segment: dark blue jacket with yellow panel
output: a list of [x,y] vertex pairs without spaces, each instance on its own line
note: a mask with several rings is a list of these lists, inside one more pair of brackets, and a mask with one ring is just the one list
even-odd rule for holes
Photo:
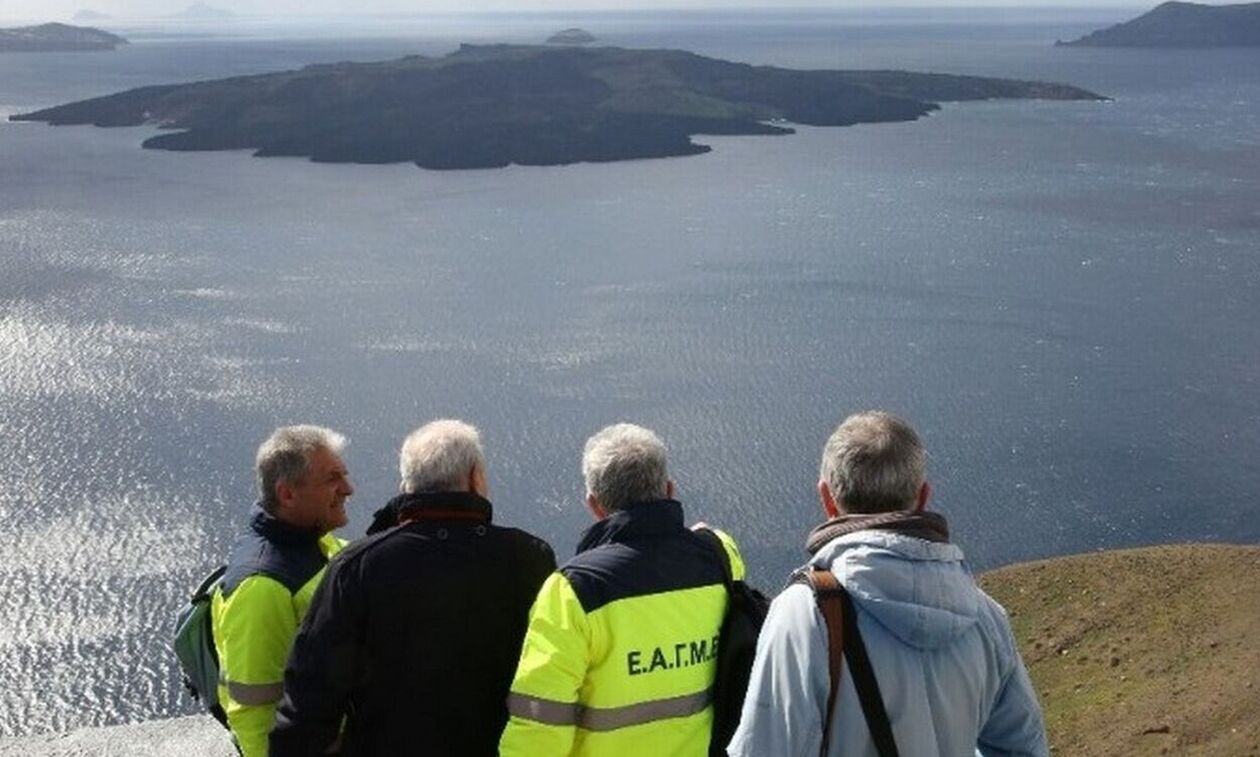
[[[711,701],[719,633],[727,601],[720,556],[710,541],[685,527],[681,505],[672,499],[640,504],[613,514],[591,527],[579,543],[578,554],[545,582],[532,609],[521,657],[507,703],[511,717],[499,745],[503,757],[544,757],[552,755],[706,755],[712,721]],[[744,566],[733,540],[718,531],[736,579],[744,578]]]
[[295,527],[254,506],[248,530],[233,549],[221,586],[212,597],[212,628],[221,677],[219,696],[238,746],[244,757],[268,757],[267,739],[283,689],[283,671],[299,625],[324,574],[328,560],[346,544],[331,533],[323,535]]

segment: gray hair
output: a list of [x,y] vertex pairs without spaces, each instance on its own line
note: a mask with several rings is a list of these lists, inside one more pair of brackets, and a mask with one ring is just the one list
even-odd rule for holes
[[621,423],[606,427],[588,439],[585,445],[582,466],[588,495],[593,495],[602,507],[610,511],[618,511],[639,503],[666,497],[668,477],[666,463],[666,447],[659,437],[648,429],[630,423]]
[[451,491],[461,491],[466,488],[469,474],[476,468],[485,469],[485,460],[478,430],[473,426],[460,420],[440,419],[421,426],[405,438],[400,451],[399,468],[403,491],[407,493],[421,493]]
[[925,452],[916,433],[906,421],[883,411],[867,411],[849,416],[829,438],[824,448],[819,476],[829,487],[833,496],[847,513],[873,513],[912,509],[926,474]]
[[309,470],[309,458],[318,449],[325,449],[339,456],[347,443],[344,436],[330,429],[313,425],[295,425],[277,428],[258,448],[255,458],[255,470],[263,509],[273,514],[278,504],[275,488],[279,482],[300,483]]

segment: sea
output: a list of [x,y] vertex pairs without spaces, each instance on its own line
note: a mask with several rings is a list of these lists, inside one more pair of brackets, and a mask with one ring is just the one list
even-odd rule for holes
[[538,533],[567,558],[588,522],[578,461],[584,438],[609,422],[632,421],[655,429],[669,445],[672,475],[689,518],[730,530],[747,556],[752,582],[773,593],[805,557],[804,534],[822,518],[814,490],[822,442],[849,412],[882,407],[910,419],[926,442],[934,499],[976,571],[1056,555],[1170,542],[1260,542],[1260,50],[1075,49],[1052,44],[1136,15],[1135,9],[993,9],[481,15],[294,20],[250,18],[199,24],[159,21],[112,26],[133,41],[116,52],[0,55],[0,116],[141,86],[290,69],[313,63],[448,54],[462,42],[537,42],[562,27],[583,26],[608,45],[684,49],[719,58],[795,68],[887,68],[1064,81],[1113,98],[1107,102],[1000,101],[953,104],[918,122],[798,130],[793,136],[696,137],[713,151],[696,157],[452,172],[255,158],[247,152],[175,153],[140,149],[154,127],[100,129],[0,122],[0,738],[194,713],[167,646],[175,615],[199,577],[224,557],[256,497],[251,465],[255,446],[278,424],[318,422],[346,433],[354,493],[347,539],[397,490],[397,445],[428,419],[462,417],[482,429],[496,521]]

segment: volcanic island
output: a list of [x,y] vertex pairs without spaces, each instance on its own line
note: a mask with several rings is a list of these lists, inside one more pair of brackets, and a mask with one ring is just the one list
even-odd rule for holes
[[427,169],[463,169],[526,165],[551,165],[693,155],[711,150],[691,140],[695,135],[784,135],[793,133],[792,125],[833,126],[917,120],[941,108],[938,103],[1012,98],[1082,101],[1105,100],[1103,96],[1065,84],[889,70],[796,70],[718,60],[683,51],[564,46],[464,45],[444,57],[413,56],[387,62],[319,64],[297,70],[189,83],[145,87],[14,116],[11,120],[108,127],[152,125],[168,132],[145,139],[144,148],[183,151],[252,149],[257,156],[300,156],[320,162],[379,163],[412,162]]

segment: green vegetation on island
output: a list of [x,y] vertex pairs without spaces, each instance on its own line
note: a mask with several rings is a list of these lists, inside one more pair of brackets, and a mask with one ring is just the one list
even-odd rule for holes
[[387,163],[410,162],[432,169],[487,168],[512,164],[545,165],[691,155],[710,150],[690,140],[693,135],[772,135],[793,133],[785,122],[818,127],[915,120],[939,108],[937,102],[1007,98],[1102,100],[1099,95],[1063,84],[893,71],[792,70],[724,61],[681,51],[559,46],[466,45],[442,58],[414,56],[388,62],[315,65],[294,71],[137,89],[11,117],[15,120],[106,126],[154,124],[173,132],[146,139],[144,147],[173,150],[253,149],[258,156],[302,156],[325,162]]
[[981,576],[981,585],[1008,609],[1023,655],[1043,705],[1051,744],[1056,754],[1090,757],[1165,755],[1260,755],[1260,640],[1255,627],[1260,614],[1260,546],[1193,545],[1152,547],[1059,558],[1003,568]]
[[1224,5],[1209,5],[1185,2],[1165,2],[1142,16],[1092,33],[1071,42],[1056,42],[1061,46],[1114,47],[1186,47],[1190,48],[1260,46],[1260,3]]
[[92,27],[83,27],[57,23],[47,23],[41,25],[0,29],[0,52],[52,52],[103,51],[114,50],[117,46],[127,44],[127,39]]

